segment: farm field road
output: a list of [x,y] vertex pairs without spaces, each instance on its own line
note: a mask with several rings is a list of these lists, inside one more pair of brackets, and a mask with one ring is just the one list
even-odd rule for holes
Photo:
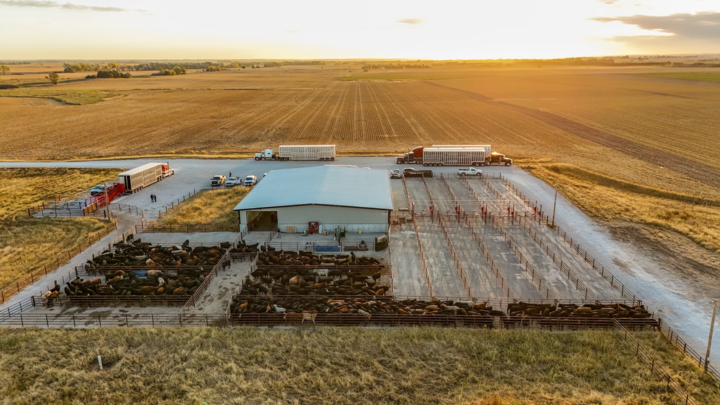
[[484,95],[471,91],[457,89],[428,81],[430,85],[452,89],[478,101],[490,104],[522,113],[572,134],[610,148],[614,149],[656,165],[687,175],[700,182],[716,187],[720,187],[720,168],[693,161],[678,155],[644,145],[610,134],[550,112],[494,100]]

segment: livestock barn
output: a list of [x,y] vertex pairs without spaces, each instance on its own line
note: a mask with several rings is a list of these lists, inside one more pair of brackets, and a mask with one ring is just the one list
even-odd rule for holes
[[316,222],[320,225],[316,231],[332,233],[337,227],[343,227],[350,231],[377,232],[387,232],[389,227],[389,215],[393,208],[388,172],[384,170],[375,170],[336,166],[320,166],[270,171],[258,184],[235,208],[239,216],[240,231],[270,231],[276,226],[281,232],[302,233],[309,230],[309,222]]

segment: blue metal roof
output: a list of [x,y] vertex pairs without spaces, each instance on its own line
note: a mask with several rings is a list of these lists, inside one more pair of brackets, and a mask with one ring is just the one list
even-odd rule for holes
[[240,203],[235,207],[235,211],[290,206],[315,205],[341,206],[385,210],[393,210],[389,176],[387,170],[376,170],[334,166],[318,166],[313,167],[277,170],[270,171]]

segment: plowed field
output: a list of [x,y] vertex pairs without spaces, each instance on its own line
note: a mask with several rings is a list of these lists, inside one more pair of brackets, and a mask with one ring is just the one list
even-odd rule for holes
[[396,153],[421,144],[446,143],[487,143],[514,158],[546,158],[606,173],[624,179],[681,191],[689,186],[699,194],[715,194],[720,176],[720,140],[716,133],[720,123],[720,87],[714,84],[630,74],[652,72],[644,68],[520,69],[441,67],[419,70],[348,73],[348,68],[330,64],[324,67],[289,67],[208,73],[194,72],[178,77],[137,77],[130,79],[101,79],[68,83],[53,87],[58,90],[102,90],[115,97],[98,103],[76,106],[49,99],[3,97],[0,89],[0,159],[59,159],[127,155],[200,155],[247,154],[283,143],[335,143],[341,153]]

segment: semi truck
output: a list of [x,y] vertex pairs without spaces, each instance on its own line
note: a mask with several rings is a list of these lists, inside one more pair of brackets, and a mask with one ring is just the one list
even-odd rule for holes
[[307,161],[311,160],[328,161],[334,161],[336,156],[335,151],[335,145],[280,145],[276,155],[273,149],[266,149],[259,153],[255,153],[255,160],[274,160],[285,161],[292,160]]
[[466,166],[487,166],[495,164],[510,166],[512,163],[512,159],[507,158],[502,154],[494,152],[487,152],[491,150],[490,145],[440,145],[430,148],[425,148],[422,146],[415,147],[409,152],[397,157],[396,164],[421,164],[424,166],[455,166],[459,165]]
[[174,174],[174,170],[168,164],[160,163],[149,163],[135,168],[119,174],[119,183],[124,185],[125,193],[133,193],[138,191],[145,187],[161,180],[169,176]]

